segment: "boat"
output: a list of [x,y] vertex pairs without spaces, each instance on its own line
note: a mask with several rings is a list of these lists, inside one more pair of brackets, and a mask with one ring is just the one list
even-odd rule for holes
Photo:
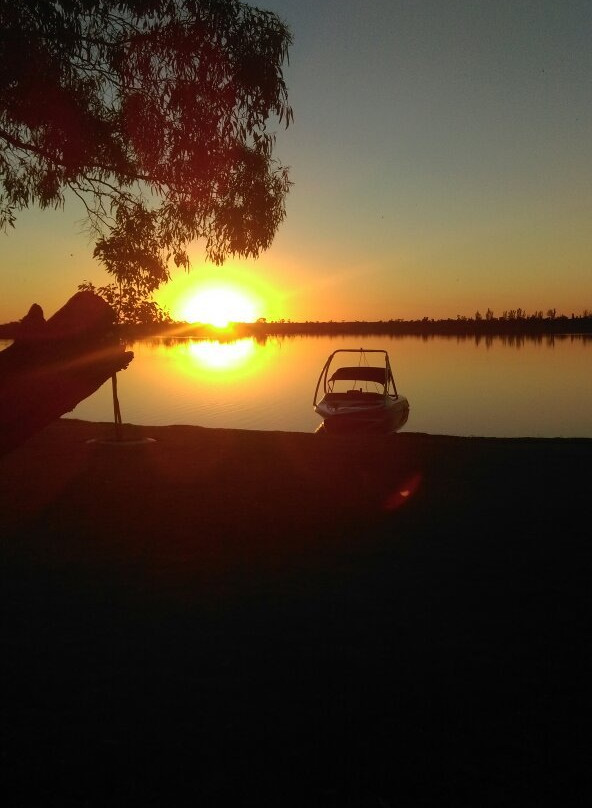
[[[409,403],[406,397],[398,393],[395,383],[387,350],[361,348],[357,349],[339,349],[330,354],[321,371],[315,390],[312,407],[324,420],[318,431],[334,432],[345,431],[377,431],[383,433],[395,432],[406,423],[409,411]],[[357,360],[355,365],[352,358]]]
[[28,313],[22,320],[0,326],[0,336],[14,341],[0,352],[0,457],[16,448],[53,421],[72,411],[80,402],[91,395],[107,381],[112,380],[115,401],[115,374],[127,368],[135,355],[120,341],[114,326],[115,314],[111,306],[96,294],[85,290],[77,293],[47,321],[39,304],[33,304]]

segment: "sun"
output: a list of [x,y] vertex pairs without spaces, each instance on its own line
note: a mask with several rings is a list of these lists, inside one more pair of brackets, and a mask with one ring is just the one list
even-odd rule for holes
[[254,322],[259,315],[257,301],[246,292],[237,287],[226,285],[203,288],[188,295],[181,304],[179,308],[182,319],[187,322],[209,324],[222,328],[227,327],[230,322]]

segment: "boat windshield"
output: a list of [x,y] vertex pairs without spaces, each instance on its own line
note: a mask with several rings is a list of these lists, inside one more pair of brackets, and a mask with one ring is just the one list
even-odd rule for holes
[[339,380],[364,381],[374,382],[385,385],[387,380],[386,368],[367,366],[357,366],[355,367],[341,367],[335,370],[328,381],[332,382]]

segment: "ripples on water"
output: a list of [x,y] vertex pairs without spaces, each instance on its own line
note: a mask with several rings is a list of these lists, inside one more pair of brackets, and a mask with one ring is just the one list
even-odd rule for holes
[[[322,420],[312,411],[312,399],[318,376],[328,355],[338,348],[376,348],[388,350],[398,390],[410,400],[410,415],[402,431],[489,436],[592,437],[592,339],[575,335],[546,337],[359,337],[294,337],[268,340],[262,344],[250,339],[224,343],[189,340],[144,340],[130,346],[136,355],[128,369],[118,375],[119,401],[124,422],[153,425],[186,424],[226,428],[315,432]],[[105,385],[94,396],[81,403],[70,416],[95,421],[110,421],[113,415],[110,385]]]

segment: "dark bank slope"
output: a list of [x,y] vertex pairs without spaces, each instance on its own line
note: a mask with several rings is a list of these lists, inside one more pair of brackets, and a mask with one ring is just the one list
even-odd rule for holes
[[126,428],[126,438],[153,437],[157,442],[115,446],[85,441],[112,433],[112,426],[60,420],[0,460],[5,671],[3,737],[4,767],[18,805],[239,805],[375,806],[555,804],[582,805],[589,802],[587,718],[589,682],[591,441],[452,438],[404,433],[385,439],[213,430],[192,427]]

